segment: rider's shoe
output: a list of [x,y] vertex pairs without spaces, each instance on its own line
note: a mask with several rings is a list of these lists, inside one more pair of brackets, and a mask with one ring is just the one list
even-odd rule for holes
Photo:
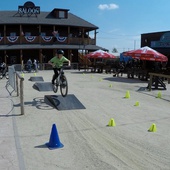
[[58,87],[59,83],[57,79],[56,82],[55,82]]

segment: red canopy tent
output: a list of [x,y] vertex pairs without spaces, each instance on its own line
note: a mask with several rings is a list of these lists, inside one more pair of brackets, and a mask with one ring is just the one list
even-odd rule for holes
[[93,52],[92,52],[86,55],[85,57],[89,58],[93,58],[97,59],[99,58],[106,59],[110,59],[108,58],[112,59],[117,57],[112,54],[102,50],[98,50]]
[[133,58],[141,60],[157,61],[162,62],[167,62],[168,60],[168,58],[164,55],[149,47],[145,46],[145,47],[140,48],[136,50],[128,51],[123,53],[124,56],[131,56]]

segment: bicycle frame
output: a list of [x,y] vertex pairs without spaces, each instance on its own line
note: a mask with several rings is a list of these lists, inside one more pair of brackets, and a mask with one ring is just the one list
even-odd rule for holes
[[63,73],[64,75],[63,67],[62,67],[59,72],[59,74],[56,80],[57,80],[56,84],[57,82],[59,87],[61,84],[61,77]]
[[53,91],[56,93],[58,90],[59,85],[60,87],[60,91],[63,97],[66,97],[68,92],[68,85],[66,76],[64,74],[63,67],[62,67],[59,72],[58,77],[57,77],[53,86]]

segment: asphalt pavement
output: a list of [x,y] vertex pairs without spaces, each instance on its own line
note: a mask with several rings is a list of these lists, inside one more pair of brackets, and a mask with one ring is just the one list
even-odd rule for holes
[[[24,78],[24,115],[21,115],[20,104],[20,98],[16,96],[16,92],[8,85],[6,79],[0,80],[0,169],[5,170],[50,170],[57,169],[66,170],[64,169],[72,170],[87,169],[91,170],[118,169],[136,169],[137,165],[131,160],[137,159],[138,165],[141,165],[139,169],[154,168],[158,165],[151,162],[153,161],[143,163],[141,159],[143,154],[141,151],[141,157],[135,156],[131,159],[127,160],[128,156],[122,157],[121,154],[126,155],[131,151],[123,143],[126,139],[119,140],[119,135],[123,134],[129,136],[132,132],[132,139],[139,135],[137,134],[147,135],[147,129],[155,119],[150,114],[154,109],[154,114],[163,120],[168,116],[167,110],[169,106],[170,98],[170,87],[167,83],[167,90],[155,90],[148,92],[146,88],[147,82],[141,81],[137,79],[129,79],[125,76],[121,77],[115,77],[111,74],[102,74],[73,70],[65,70],[68,81],[69,88],[67,100],[63,99],[59,91],[56,93],[49,89],[41,91],[35,88],[35,84],[44,82],[50,84],[53,71],[48,70],[35,73],[26,73],[22,75]],[[52,150],[49,149],[46,144],[52,142],[49,135],[56,135],[65,147]],[[112,130],[107,128],[110,118],[115,118],[116,122],[117,130],[114,131],[114,136]],[[167,136],[164,130],[167,122],[160,125],[161,137],[163,141]],[[163,159],[164,163],[159,165],[166,169],[170,165],[168,162],[170,156],[167,155],[167,162]],[[54,106],[55,102],[46,99],[50,96],[56,98],[59,107]],[[160,116],[161,108],[154,108],[160,103],[166,109]],[[57,133],[52,130],[54,123],[57,128]],[[156,99],[158,92],[162,95],[161,99]],[[125,99],[128,90],[130,93],[129,99]],[[77,107],[74,105],[77,101],[82,107]],[[140,107],[133,107],[137,101]],[[41,77],[38,82],[33,78]],[[122,159],[122,163],[119,162],[118,157]],[[170,141],[169,136],[165,141]],[[113,147],[115,155],[112,155]],[[104,148],[107,146],[108,150],[104,150]],[[153,105],[148,101],[153,101]],[[115,147],[120,147],[117,151]],[[152,141],[160,141],[154,139]]]

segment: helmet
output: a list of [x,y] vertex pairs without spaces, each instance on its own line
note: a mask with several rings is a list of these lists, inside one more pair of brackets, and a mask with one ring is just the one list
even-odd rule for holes
[[59,50],[58,49],[57,54],[64,54],[64,51],[63,50]]

